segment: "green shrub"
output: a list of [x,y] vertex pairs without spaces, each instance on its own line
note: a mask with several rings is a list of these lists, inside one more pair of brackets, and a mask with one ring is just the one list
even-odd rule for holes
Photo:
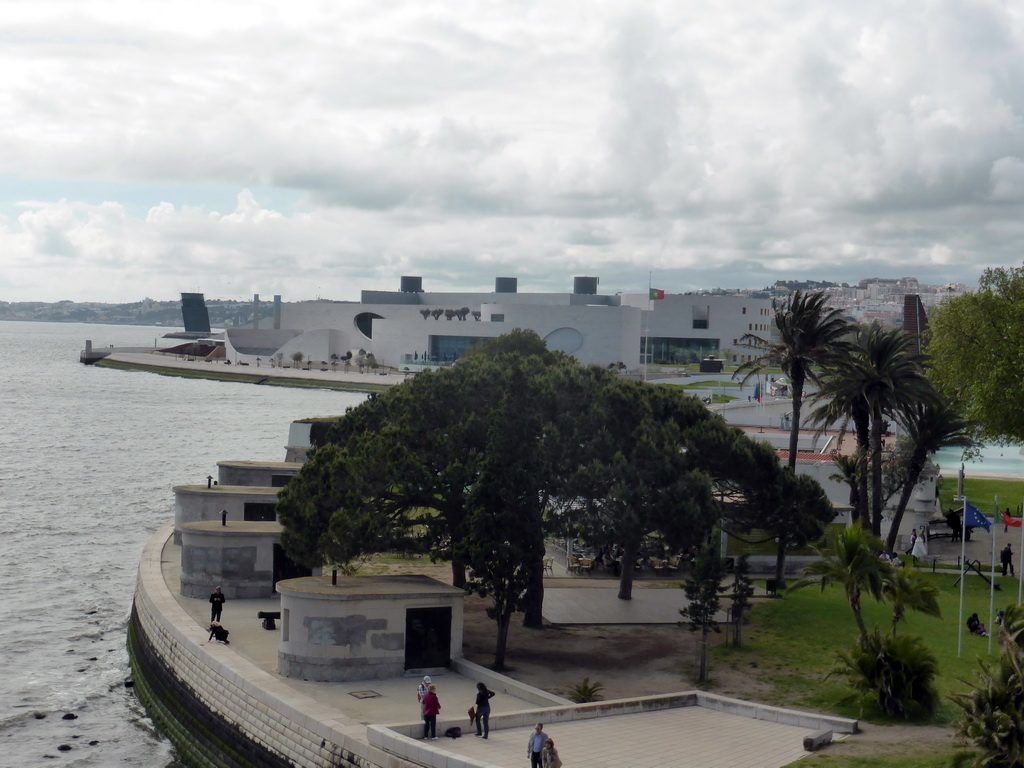
[[956,694],[951,698],[965,711],[957,726],[960,733],[975,744],[982,752],[973,765],[979,768],[1008,768],[1024,765],[1024,607],[1016,606],[1006,612],[999,636],[1001,651],[997,667],[979,659],[981,670],[977,676],[975,691],[965,694]]
[[576,703],[583,703],[601,701],[603,697],[600,692],[604,689],[604,684],[599,682],[590,683],[589,677],[585,677],[583,681],[572,686],[567,690],[566,694],[569,699]]
[[881,710],[889,715],[906,719],[933,715],[940,699],[933,683],[937,673],[937,663],[934,655],[918,636],[883,636],[877,628],[856,643],[850,651],[840,653],[830,675],[843,675],[859,695],[871,695]]

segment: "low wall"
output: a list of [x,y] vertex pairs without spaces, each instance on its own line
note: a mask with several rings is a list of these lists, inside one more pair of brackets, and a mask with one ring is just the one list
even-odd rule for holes
[[[818,731],[829,730],[839,733],[857,733],[858,721],[850,719],[752,703],[700,691],[691,691],[682,693],[543,708],[542,713],[532,709],[490,716],[490,730],[515,729],[528,732],[531,725],[541,719],[550,726],[578,721],[695,706],[734,715]],[[370,725],[367,730],[370,743],[400,759],[407,759],[432,768],[493,768],[487,763],[426,748],[419,737],[423,731],[422,721],[390,725]],[[609,723],[608,728],[615,728],[615,723]]]
[[[173,532],[170,524],[153,535],[143,552],[129,630],[128,647],[136,690],[147,711],[189,765],[216,768],[247,766],[274,768],[297,765],[321,768],[414,768],[414,764],[396,758],[367,743],[366,726],[339,716],[338,711],[296,692],[283,690],[276,679],[222,644],[199,645],[194,621],[178,604],[163,582],[160,563],[163,546]],[[191,635],[182,628],[192,628]]]

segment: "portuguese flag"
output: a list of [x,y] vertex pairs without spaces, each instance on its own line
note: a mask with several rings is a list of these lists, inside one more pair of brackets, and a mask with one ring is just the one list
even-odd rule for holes
[[649,300],[665,300],[665,291],[661,289],[657,289],[651,288],[649,291]]

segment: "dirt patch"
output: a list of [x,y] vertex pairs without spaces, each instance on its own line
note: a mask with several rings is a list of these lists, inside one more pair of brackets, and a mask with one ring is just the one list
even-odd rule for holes
[[[672,625],[547,625],[541,629],[522,628],[518,615],[510,628],[505,674],[519,681],[561,695],[585,679],[603,684],[602,696],[606,699],[626,698],[688,690],[696,688],[697,636],[683,627]],[[899,755],[905,757],[947,753],[958,743],[952,728],[943,726],[899,725],[889,726],[862,725],[862,733],[835,743],[822,753],[833,757]],[[774,685],[748,666],[732,665],[719,659],[713,665],[714,692],[760,703],[776,704]],[[485,615],[489,601],[475,596],[466,596],[463,651],[466,658],[487,668],[493,665],[496,635],[495,623]],[[550,586],[609,586],[596,580],[554,579]],[[450,581],[448,569],[426,568],[429,575]],[[724,643],[725,636],[714,634],[712,643]]]

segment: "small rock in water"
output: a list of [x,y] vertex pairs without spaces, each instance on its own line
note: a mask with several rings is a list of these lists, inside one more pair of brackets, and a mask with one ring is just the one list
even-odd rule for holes
[[97,740],[92,740],[87,743],[91,746],[94,746],[99,744],[99,741]]
[[58,748],[59,751],[69,751],[73,748],[70,745],[66,744],[61,744]]
[[61,718],[64,720],[72,720],[79,719],[77,715],[73,713],[67,713]]
[[134,681],[131,679],[127,679],[124,683],[125,688],[130,688],[134,686]]
[[34,713],[35,720],[36,719],[43,719],[47,716],[45,712],[38,712],[38,711]]
[[93,656],[95,657],[90,657],[86,660],[93,661],[97,661],[98,659],[98,657],[97,657]]

